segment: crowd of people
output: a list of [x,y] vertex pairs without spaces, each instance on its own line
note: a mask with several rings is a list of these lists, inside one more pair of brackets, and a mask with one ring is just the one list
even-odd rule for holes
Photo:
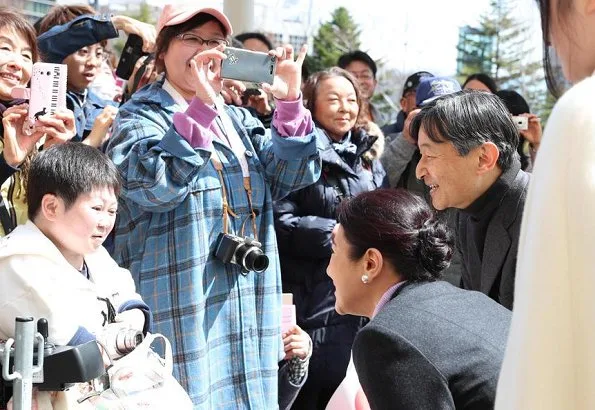
[[[576,85],[559,100],[542,135],[541,121],[518,92],[500,88],[488,74],[475,73],[462,82],[425,71],[410,74],[403,85],[399,112],[383,113],[373,102],[378,72],[373,57],[358,49],[343,54],[334,67],[308,74],[303,66],[308,49],[275,44],[261,32],[234,33],[229,19],[216,8],[165,4],[156,27],[124,16],[103,16],[87,5],[56,5],[33,26],[15,9],[0,7],[0,185],[0,339],[13,338],[15,317],[48,318],[50,342],[72,346],[99,339],[110,324],[163,335],[172,343],[175,376],[197,409],[531,409],[593,409],[594,361],[588,349],[595,336],[590,291],[594,273],[588,259],[595,204],[595,116],[590,102],[595,68],[595,0],[537,0],[541,14],[548,84],[554,94],[558,89],[548,49],[557,51],[565,77]],[[65,64],[67,71],[66,107],[36,118],[32,134],[26,131],[30,79],[36,62]],[[254,89],[220,74],[229,45],[268,54],[276,63],[273,80]],[[109,42],[122,32],[140,37],[146,55],[137,61],[129,81],[119,90]],[[282,294],[291,293],[296,315],[285,324]]]

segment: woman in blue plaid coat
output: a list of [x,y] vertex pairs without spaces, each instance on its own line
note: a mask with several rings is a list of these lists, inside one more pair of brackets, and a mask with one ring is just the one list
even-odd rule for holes
[[[277,409],[277,362],[283,357],[280,330],[281,282],[271,202],[316,181],[320,174],[320,161],[310,112],[303,107],[301,99],[301,67],[306,50],[302,48],[295,61],[292,47],[275,49],[277,67],[273,84],[262,86],[277,99],[273,123],[270,132],[245,109],[224,105],[219,95],[222,89],[220,70],[226,38],[233,33],[228,19],[216,9],[167,5],[159,20],[156,47],[156,67],[165,73],[155,82],[138,91],[120,110],[108,151],[124,179],[115,238],[115,259],[131,271],[139,291],[154,313],[154,332],[162,333],[171,340],[174,351],[175,375],[190,394],[196,409]],[[259,273],[215,255],[220,236],[224,233],[259,240],[269,266]],[[259,271],[266,265],[261,257],[254,268]]]

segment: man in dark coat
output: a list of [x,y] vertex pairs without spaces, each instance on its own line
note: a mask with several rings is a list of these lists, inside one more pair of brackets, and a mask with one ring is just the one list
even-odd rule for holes
[[523,208],[529,184],[529,175],[521,170],[517,149],[519,133],[508,111],[500,99],[492,94],[474,91],[462,91],[436,99],[429,103],[414,117],[411,127],[412,137],[418,142],[421,158],[416,169],[416,175],[429,187],[432,204],[438,210],[457,208],[457,248],[461,252],[463,268],[461,284],[463,288],[480,291],[511,310],[513,306],[514,283],[518,245]]

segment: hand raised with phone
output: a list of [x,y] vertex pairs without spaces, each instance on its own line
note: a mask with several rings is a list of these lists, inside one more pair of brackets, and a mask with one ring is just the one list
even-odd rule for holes
[[3,153],[6,163],[16,168],[23,162],[29,153],[33,150],[40,139],[45,136],[46,138],[46,146],[53,145],[50,141],[58,142],[60,141],[64,142],[72,138],[76,133],[74,116],[70,110],[64,109],[57,110],[55,114],[51,115],[40,116],[37,121],[32,135],[27,135],[23,130],[23,126],[27,118],[28,112],[28,104],[21,104],[7,109],[3,115],[4,137],[3,141],[4,145]]
[[222,79],[220,74],[221,68],[221,61],[227,57],[223,52],[224,46],[222,45],[215,48],[201,51],[194,56],[189,62],[190,67],[194,74],[194,85],[196,97],[204,103],[208,105],[214,105],[218,95],[221,91],[222,87]]
[[9,108],[4,112],[2,121],[4,126],[3,145],[3,155],[7,164],[13,167],[18,167],[24,161],[27,156],[35,147],[40,138],[43,136],[43,132],[35,132],[31,135],[26,135],[23,131],[28,112],[28,104],[21,104]]
[[276,56],[277,62],[273,84],[262,83],[262,87],[264,91],[272,94],[276,99],[281,100],[293,101],[297,100],[301,93],[302,66],[307,52],[307,46],[303,45],[294,61],[294,51],[292,45],[287,45],[270,51],[268,54]]

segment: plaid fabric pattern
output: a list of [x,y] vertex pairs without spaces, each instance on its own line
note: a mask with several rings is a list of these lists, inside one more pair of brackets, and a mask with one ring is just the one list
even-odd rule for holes
[[[124,181],[115,233],[115,259],[131,271],[139,292],[154,314],[153,330],[169,337],[174,352],[175,376],[187,390],[197,409],[277,409],[277,371],[283,348],[280,333],[281,287],[278,253],[273,222],[272,201],[316,181],[321,173],[315,131],[304,137],[285,138],[267,130],[245,110],[233,107],[226,108],[248,151],[247,158],[251,174],[254,208],[258,211],[257,222],[258,236],[271,263],[265,272],[242,274],[238,266],[223,263],[213,257],[217,238],[222,229],[222,191],[217,173],[209,159],[211,151],[192,148],[174,129],[171,118],[180,108],[162,88],[162,79],[135,94],[119,111],[108,153],[119,169]],[[230,219],[230,234],[239,235],[244,224],[247,236],[253,236],[240,164],[230,149],[214,140],[214,147],[224,167],[224,178],[230,204],[237,216]]]
[[309,362],[309,358],[303,359],[298,358],[300,357],[295,357],[289,360],[289,371],[288,378],[290,382],[294,385],[299,386],[302,382],[304,378],[307,374]]

